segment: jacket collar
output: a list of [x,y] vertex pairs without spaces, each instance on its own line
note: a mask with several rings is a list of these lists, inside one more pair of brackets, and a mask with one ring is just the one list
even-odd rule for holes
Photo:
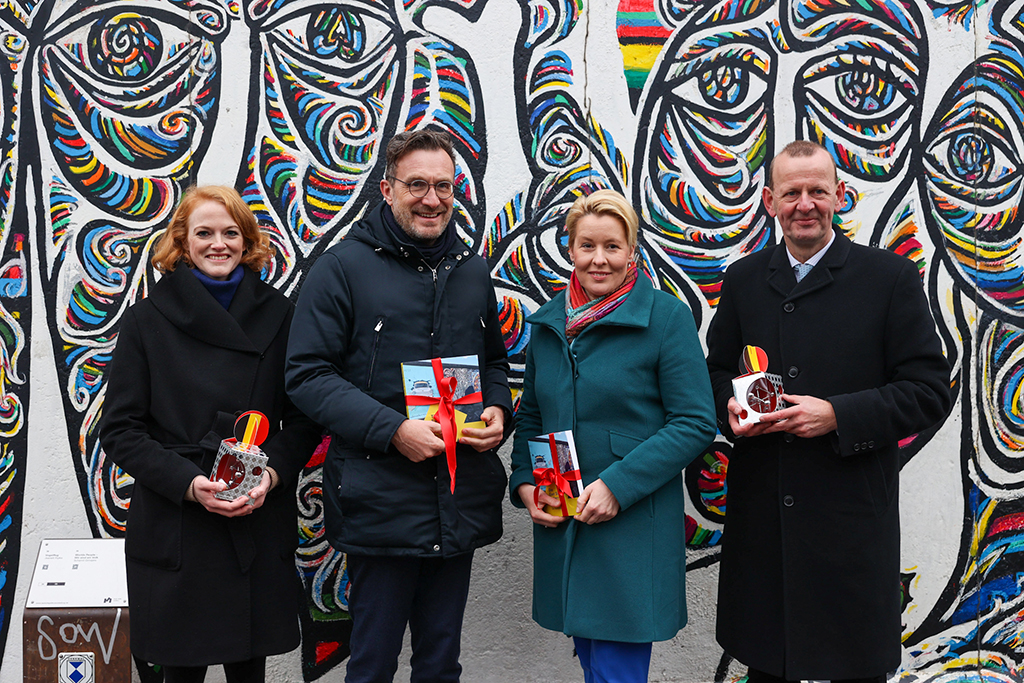
[[[382,202],[372,210],[349,231],[345,239],[355,239],[367,244],[376,250],[382,250],[397,258],[413,258],[417,264],[423,258],[413,243],[400,240],[385,224],[385,219],[383,213],[385,203]],[[452,246],[441,259],[454,258],[460,255],[469,256],[469,249],[463,240],[457,236]],[[451,218],[446,229],[453,230],[458,230],[454,218]],[[455,265],[461,265],[462,259]]]
[[[649,325],[654,298],[654,288],[650,279],[642,269],[632,289],[624,302],[605,317],[593,323],[591,327],[606,325],[615,325],[629,327],[645,328]],[[551,328],[564,338],[566,321],[565,304],[568,289],[564,289],[534,314],[527,317],[527,322],[543,325]]]
[[285,297],[279,296],[269,287],[264,287],[255,273],[247,267],[229,309],[225,310],[184,264],[179,264],[175,270],[167,274],[152,288],[149,300],[173,325],[189,336],[211,345],[234,350],[262,353],[270,346],[287,317],[291,304]]
[[845,264],[853,243],[841,231],[837,231],[834,242],[819,262],[806,276],[801,282],[797,283],[787,255],[785,244],[781,242],[774,247],[768,265],[767,280],[770,286],[788,299],[796,299],[829,285],[834,281],[832,269],[842,268]]

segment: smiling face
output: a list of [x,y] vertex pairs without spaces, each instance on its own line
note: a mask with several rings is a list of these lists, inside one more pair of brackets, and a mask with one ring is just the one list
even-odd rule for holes
[[224,205],[214,201],[205,201],[197,206],[189,216],[188,225],[187,250],[191,264],[209,277],[216,280],[226,280],[240,263],[245,247],[242,232]]
[[763,200],[768,213],[778,222],[787,246],[794,257],[803,262],[815,254],[828,243],[832,229],[832,218],[845,193],[845,187],[842,181],[836,181],[835,168],[827,152],[819,151],[810,156],[791,156],[783,153],[774,160],[772,170],[772,182],[763,191]]
[[386,179],[381,181],[381,190],[385,199],[391,206],[397,223],[411,238],[431,245],[444,231],[452,215],[454,202],[454,195],[444,199],[439,198],[433,186],[424,197],[413,197],[407,184],[419,180],[434,184],[444,181],[454,184],[454,163],[443,149],[424,150],[420,148],[401,157],[395,166],[395,178],[403,182],[391,182]]
[[573,261],[576,275],[582,287],[591,298],[599,298],[607,295],[616,290],[625,280],[628,266],[634,254],[634,249],[629,246],[626,228],[622,221],[612,215],[588,214],[579,218],[576,224],[575,238],[568,251]]

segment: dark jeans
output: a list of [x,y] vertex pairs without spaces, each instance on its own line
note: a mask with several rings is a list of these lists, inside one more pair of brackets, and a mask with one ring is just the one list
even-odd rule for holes
[[350,580],[349,609],[353,624],[345,683],[391,683],[395,675],[407,623],[410,629],[412,648],[410,683],[458,683],[462,669],[459,663],[461,632],[471,573],[472,553],[446,559],[379,556],[347,556],[348,575]]
[[[752,668],[748,668],[748,683],[786,683],[787,679],[780,678]],[[886,683],[887,677],[885,674],[873,677],[849,679],[837,679],[830,682],[832,683]]]
[[[228,683],[264,683],[266,657],[259,657],[241,662],[229,663],[224,664],[226,679]],[[198,667],[163,666],[165,683],[202,683],[205,679],[208,667],[204,666]]]

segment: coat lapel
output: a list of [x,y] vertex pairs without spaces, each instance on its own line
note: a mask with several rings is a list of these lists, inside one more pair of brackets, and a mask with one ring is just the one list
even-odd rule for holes
[[790,265],[785,243],[781,242],[775,247],[770,259],[768,267],[767,280],[770,286],[789,300],[796,299],[826,287],[834,281],[832,270],[842,267],[845,263],[851,247],[851,241],[839,231],[836,235],[834,242],[816,266],[798,283]]
[[845,263],[850,250],[851,244],[850,240],[841,233],[837,232],[833,243],[821,260],[791,292],[789,299],[796,299],[814,292],[828,286],[834,282],[833,269],[841,268]]
[[232,350],[261,353],[268,348],[287,316],[289,302],[281,297],[270,297],[268,292],[258,286],[258,276],[247,268],[229,310],[225,310],[213,297],[201,282],[182,265],[166,274],[153,289],[150,298],[154,306],[176,327],[190,336],[211,345]]
[[769,285],[784,297],[788,297],[797,284],[793,271],[789,264],[785,243],[779,243],[774,247],[768,264],[767,279]]

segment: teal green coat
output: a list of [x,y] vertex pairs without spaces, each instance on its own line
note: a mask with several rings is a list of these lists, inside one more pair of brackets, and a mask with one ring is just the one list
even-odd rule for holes
[[532,325],[521,404],[517,416],[510,483],[512,504],[522,507],[516,488],[534,480],[527,442],[530,437],[563,430],[573,430],[584,486],[601,478],[622,506],[616,518],[590,526],[571,520],[551,529],[534,524],[534,589],[533,618],[543,627],[579,637],[626,642],[650,642],[670,639],[686,624],[685,581],[685,520],[682,469],[708,446],[716,435],[714,404],[703,354],[690,309],[675,297],[654,289],[648,277],[640,276],[624,304],[580,333],[570,351],[565,335],[565,291],[527,318]]

